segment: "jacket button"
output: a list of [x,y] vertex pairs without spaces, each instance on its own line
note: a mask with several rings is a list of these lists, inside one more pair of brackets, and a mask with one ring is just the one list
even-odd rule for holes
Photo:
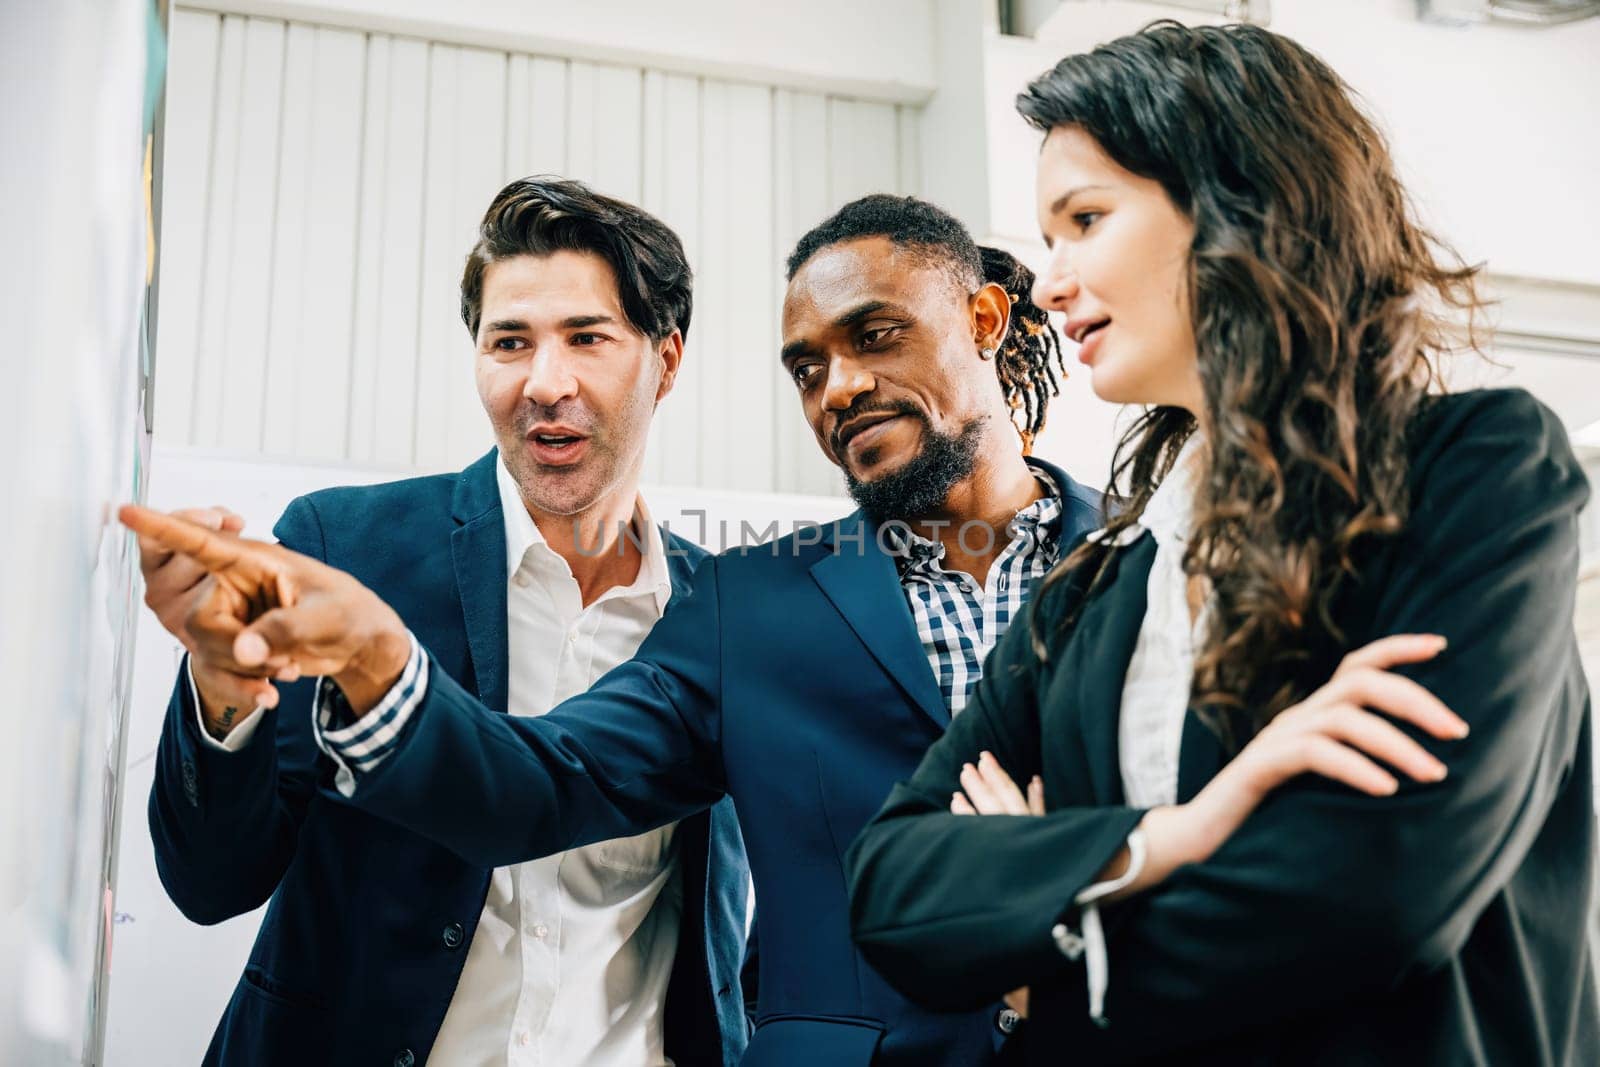
[[1016,1011],[1010,1008],[1002,1008],[996,1013],[995,1022],[996,1027],[1002,1034],[1011,1035],[1022,1021],[1022,1016]]
[[415,1057],[412,1051],[408,1048],[402,1050],[395,1055],[393,1061],[394,1067],[413,1067],[415,1061]]
[[190,760],[186,759],[181,762],[181,777],[184,796],[191,806],[198,806],[197,772],[194,763]]
[[460,923],[451,923],[444,928],[442,935],[443,942],[447,948],[454,949],[459,947],[464,939],[464,929]]

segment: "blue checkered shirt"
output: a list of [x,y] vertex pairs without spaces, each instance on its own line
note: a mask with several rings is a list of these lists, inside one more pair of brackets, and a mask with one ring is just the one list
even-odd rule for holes
[[[983,662],[1044,576],[1058,560],[1063,506],[1060,490],[1043,470],[1034,466],[1033,472],[1044,487],[1045,495],[1019,512],[1005,530],[1010,539],[980,586],[969,574],[943,569],[944,545],[913,533],[902,522],[884,525],[881,540],[896,558],[899,575],[922,644],[952,717],[962,712],[981,676]],[[965,543],[976,549],[975,535]]]

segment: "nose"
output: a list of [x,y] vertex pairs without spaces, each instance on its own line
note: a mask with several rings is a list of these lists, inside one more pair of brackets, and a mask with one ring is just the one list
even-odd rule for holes
[[1079,287],[1077,274],[1069,261],[1066,241],[1059,241],[1053,246],[1044,267],[1036,277],[1033,289],[1033,299],[1035,304],[1048,311],[1066,312],[1071,301],[1076,297]]
[[561,401],[574,397],[578,391],[578,382],[569,358],[558,347],[545,345],[535,349],[528,359],[528,371],[522,392],[526,399],[543,406],[553,406]]
[[875,388],[875,377],[856,360],[847,356],[829,359],[822,400],[825,410],[837,412],[849,410],[857,398]]

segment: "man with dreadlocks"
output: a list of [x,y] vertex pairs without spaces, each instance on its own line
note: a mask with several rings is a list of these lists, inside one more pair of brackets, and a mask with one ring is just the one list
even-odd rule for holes
[[759,906],[759,1003],[745,1065],[979,1065],[993,1061],[1015,1016],[997,1006],[967,1014],[929,1012],[899,995],[861,959],[850,939],[843,855],[857,833],[965,705],[987,654],[1066,544],[1100,524],[1099,499],[1058,468],[1027,456],[1056,385],[1061,353],[1044,314],[1028,298],[1032,275],[1003,252],[982,252],[955,218],[915,198],[872,196],[851,203],[802,238],[789,259],[781,357],[821,448],[841,468],[860,511],[833,524],[714,557],[699,567],[689,596],[676,597],[634,658],[541,718],[494,715],[444,672],[383,601],[345,575],[277,546],[214,535],[176,519],[125,508],[129,525],[210,568],[219,591],[196,607],[190,632],[237,673],[267,675],[287,668],[320,675],[319,742],[346,768],[326,791],[488,867],[519,863],[594,841],[642,834],[732,796],[744,836]]

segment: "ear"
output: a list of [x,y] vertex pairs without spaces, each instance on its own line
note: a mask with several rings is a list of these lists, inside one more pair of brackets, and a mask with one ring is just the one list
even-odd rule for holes
[[1011,298],[1003,287],[994,283],[987,283],[971,297],[971,308],[974,342],[977,349],[992,348],[998,350],[1006,334],[1011,308]]
[[683,338],[681,332],[675,328],[668,337],[658,343],[658,355],[662,362],[663,367],[655,398],[658,403],[670,393],[675,383],[681,364],[683,352]]

